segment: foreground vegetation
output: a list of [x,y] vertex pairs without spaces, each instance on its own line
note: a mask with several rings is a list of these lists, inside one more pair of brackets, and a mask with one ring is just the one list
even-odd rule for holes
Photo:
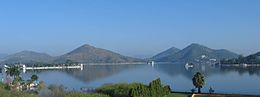
[[169,86],[163,86],[161,83],[160,79],[157,79],[153,81],[148,85],[146,85],[139,83],[135,83],[129,84],[125,83],[117,84],[106,85],[99,88],[97,90],[98,93],[108,94],[111,97],[163,97],[170,94],[171,90]]
[[[121,83],[115,84],[105,85],[97,89],[95,93],[85,93],[73,91],[66,90],[63,86],[57,85],[51,85],[47,87],[46,87],[44,83],[40,85],[42,87],[35,91],[23,91],[7,88],[9,87],[8,84],[6,84],[0,83],[0,97],[48,97],[172,97],[173,94],[169,95],[171,91],[170,87],[168,86],[163,86],[161,83],[160,79],[157,79],[153,81],[148,85],[146,85],[139,83],[129,83],[131,84],[125,83]],[[31,77],[36,79],[36,76]]]
[[65,91],[63,87],[61,86],[54,86],[52,85],[48,87],[37,92],[25,91],[19,91],[11,90],[5,87],[9,87],[7,85],[2,83],[1,81],[0,83],[0,97],[109,97],[108,95],[96,93],[86,94],[87,93],[75,92]]
[[91,94],[77,93],[71,93],[65,96],[66,97],[110,97],[108,95],[102,94]]
[[31,93],[20,91],[13,91],[9,90],[7,85],[2,83],[1,81],[0,83],[0,97],[37,97],[37,95],[33,93]]
[[166,96],[170,94],[170,91],[171,93],[169,86],[163,86],[161,83],[160,79],[157,79],[153,81],[148,85],[146,85],[139,83],[122,83],[105,85],[97,89],[96,90],[94,93],[86,93],[71,91],[66,90],[63,86],[55,85],[51,85],[48,87],[40,91],[38,95],[41,97],[173,97],[171,96]]
[[198,93],[201,93],[201,89],[205,83],[205,80],[203,75],[201,74],[203,73],[197,72],[192,79],[193,83],[196,88],[198,88]]

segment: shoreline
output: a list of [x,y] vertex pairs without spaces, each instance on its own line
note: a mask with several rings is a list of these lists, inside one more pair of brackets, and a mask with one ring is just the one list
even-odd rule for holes
[[141,65],[146,64],[148,63],[144,62],[132,62],[130,63],[81,63],[84,65],[140,65],[143,64]]
[[260,64],[221,64],[221,66],[226,67],[260,67]]

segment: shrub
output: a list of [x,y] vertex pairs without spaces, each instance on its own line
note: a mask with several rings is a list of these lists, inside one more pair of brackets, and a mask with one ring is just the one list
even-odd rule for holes
[[93,94],[87,94],[77,92],[71,93],[70,93],[64,97],[110,97],[108,95],[100,94],[95,94],[97,93]]
[[106,85],[101,87],[97,89],[97,92],[107,94],[111,96],[112,97],[162,97],[169,94],[171,89],[170,88],[169,86],[163,86],[161,83],[160,79],[157,79],[153,81],[149,84],[149,86],[139,83],[134,83],[130,84],[124,83],[116,84]]
[[149,88],[151,93],[150,97],[161,97],[165,95],[168,95],[170,92],[170,87],[168,86],[162,86],[160,79],[157,79],[153,81],[149,84]]
[[149,87],[145,85],[141,84],[137,84],[137,86],[133,87],[131,90],[131,94],[129,94],[133,97],[150,97],[151,94],[150,91]]
[[0,97],[37,97],[37,95],[35,94],[23,92],[17,91],[12,91],[1,88],[0,89],[0,95],[1,93]]
[[48,85],[48,89],[52,92],[48,93],[48,96],[55,97],[63,97],[67,94],[67,90],[66,92],[64,86],[60,85],[50,85],[49,87]]
[[123,83],[118,83],[120,84],[115,84],[105,85],[97,89],[98,94],[99,93],[102,93],[110,95],[112,97],[132,97],[128,95],[130,94],[130,90],[136,86],[136,83],[131,84]]

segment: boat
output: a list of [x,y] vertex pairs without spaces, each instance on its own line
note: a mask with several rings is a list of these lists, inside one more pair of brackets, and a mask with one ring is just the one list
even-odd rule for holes
[[193,68],[194,65],[191,63],[192,64],[186,63],[185,66],[186,69],[191,68]]

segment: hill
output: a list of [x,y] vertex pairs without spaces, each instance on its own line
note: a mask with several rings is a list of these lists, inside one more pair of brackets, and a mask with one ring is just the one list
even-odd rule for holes
[[4,61],[0,62],[3,64],[12,64],[19,63],[28,64],[43,63],[50,63],[52,62],[54,58],[53,57],[49,55],[44,53],[40,53],[31,51],[24,51],[11,55],[9,55],[4,58]]
[[150,60],[158,61],[163,59],[164,58],[168,56],[173,55],[180,51],[180,49],[173,47],[171,48],[156,55],[151,58]]
[[171,54],[162,58],[159,60],[157,61],[164,62],[192,62],[197,61],[195,62],[205,61],[205,60],[207,61],[211,59],[217,60],[226,59],[230,59],[238,57],[238,55],[234,53],[224,49],[218,50],[212,49],[202,45],[193,43],[185,48],[174,54]]
[[245,57],[241,56],[240,56],[237,58],[226,60],[222,60],[221,63],[224,64],[244,64],[242,63],[249,64],[260,64],[260,52],[257,53],[253,54],[252,54]]
[[124,56],[114,52],[107,50],[99,48],[97,48],[93,46],[86,44],[68,53],[61,56],[57,59],[56,58],[55,63],[63,63],[69,60],[73,62],[88,63],[122,63],[135,62],[139,62],[143,61],[143,60],[130,57]]

